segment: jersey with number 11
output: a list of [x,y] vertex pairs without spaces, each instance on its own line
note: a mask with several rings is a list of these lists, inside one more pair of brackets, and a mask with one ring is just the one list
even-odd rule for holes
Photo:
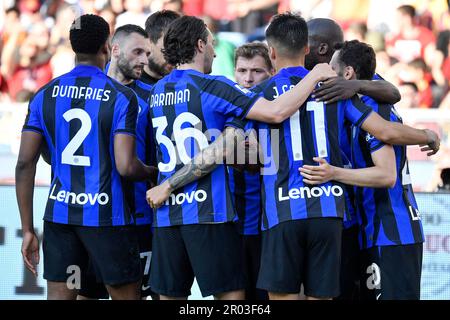
[[33,131],[43,135],[49,147],[53,176],[45,212],[44,220],[57,223],[86,226],[114,226],[130,224],[134,222],[122,187],[123,182],[115,166],[113,138],[117,133],[135,135],[138,110],[137,98],[133,91],[105,75],[99,68],[93,66],[79,65],[70,72],[55,79],[39,90],[30,102],[28,112],[23,131]]
[[[332,165],[342,167],[343,163],[339,145],[341,134],[344,129],[344,120],[347,119],[356,126],[360,125],[372,110],[355,97],[355,98],[327,105],[321,102],[317,102],[310,98],[288,119],[279,125],[271,125],[263,123],[258,123],[259,135],[259,141],[264,152],[264,160],[265,164],[262,182],[262,229],[265,230],[273,227],[282,222],[292,220],[322,217],[343,217],[345,210],[345,203],[344,186],[334,181],[315,186],[305,184],[298,169],[304,165],[316,165],[317,163],[313,161],[313,157],[320,157],[325,159]],[[267,99],[272,100],[289,90],[299,82],[309,72],[302,67],[292,67],[283,69],[275,76],[253,89]]]

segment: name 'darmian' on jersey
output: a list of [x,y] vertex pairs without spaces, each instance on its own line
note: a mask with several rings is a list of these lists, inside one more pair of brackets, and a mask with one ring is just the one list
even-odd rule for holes
[[168,92],[164,93],[154,94],[151,96],[150,105],[151,108],[155,107],[164,106],[168,106],[172,105],[185,103],[190,101],[190,90],[188,89],[183,89],[185,90],[180,90],[173,92]]

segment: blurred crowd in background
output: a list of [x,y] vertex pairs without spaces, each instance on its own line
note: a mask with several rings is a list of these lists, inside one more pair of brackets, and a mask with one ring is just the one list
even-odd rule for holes
[[[87,13],[94,13],[102,16],[110,24],[111,30],[128,23],[144,26],[146,18],[154,11],[168,9],[204,18],[211,31],[216,34],[216,57],[212,73],[234,78],[234,49],[241,44],[257,40],[263,41],[265,27],[273,15],[279,12],[290,11],[301,14],[305,19],[328,17],[337,21],[343,28],[346,40],[357,39],[371,44],[377,54],[377,73],[398,87],[402,97],[401,101],[395,106],[399,109],[409,109],[413,108],[450,110],[450,95],[449,91],[450,75],[450,0],[280,0],[71,0],[1,0],[0,8],[0,103],[27,102],[36,90],[51,79],[69,71],[74,65],[74,56],[68,39],[70,25],[77,16]],[[450,158],[450,154],[444,149],[440,157]],[[450,128],[444,128],[441,133],[448,136]]]

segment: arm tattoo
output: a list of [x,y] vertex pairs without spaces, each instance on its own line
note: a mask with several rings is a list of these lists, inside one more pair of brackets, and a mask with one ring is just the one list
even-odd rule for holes
[[224,159],[227,155],[227,152],[233,151],[236,140],[243,141],[244,137],[236,128],[226,128],[224,132],[210,145],[198,153],[190,162],[186,164],[168,179],[171,191],[175,190],[184,186],[205,176],[214,170],[218,165],[223,164]]

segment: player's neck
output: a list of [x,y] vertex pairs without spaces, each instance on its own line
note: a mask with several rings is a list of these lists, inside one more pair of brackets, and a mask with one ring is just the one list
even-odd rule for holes
[[193,60],[189,63],[181,64],[177,67],[177,69],[182,70],[188,70],[190,69],[195,70],[202,73],[205,73],[204,64],[204,59],[200,58],[200,55],[197,53]]
[[116,80],[123,85],[127,85],[131,83],[133,80],[126,77],[119,71],[115,62],[111,61],[110,66],[108,70],[108,76]]
[[94,66],[100,68],[102,71],[105,67],[105,61],[102,59],[100,59],[96,56],[88,55],[84,54],[80,54],[76,56],[76,63],[77,67],[79,65]]
[[158,80],[162,78],[163,77],[159,74],[150,69],[148,65],[144,65],[144,72],[148,74],[151,77],[155,79],[159,79]]
[[278,57],[276,61],[275,62],[275,66],[276,70],[280,70],[284,68],[295,67],[300,67],[298,66],[304,67],[305,63],[305,57],[304,55],[302,56],[297,58],[291,59],[293,58],[284,58]]

